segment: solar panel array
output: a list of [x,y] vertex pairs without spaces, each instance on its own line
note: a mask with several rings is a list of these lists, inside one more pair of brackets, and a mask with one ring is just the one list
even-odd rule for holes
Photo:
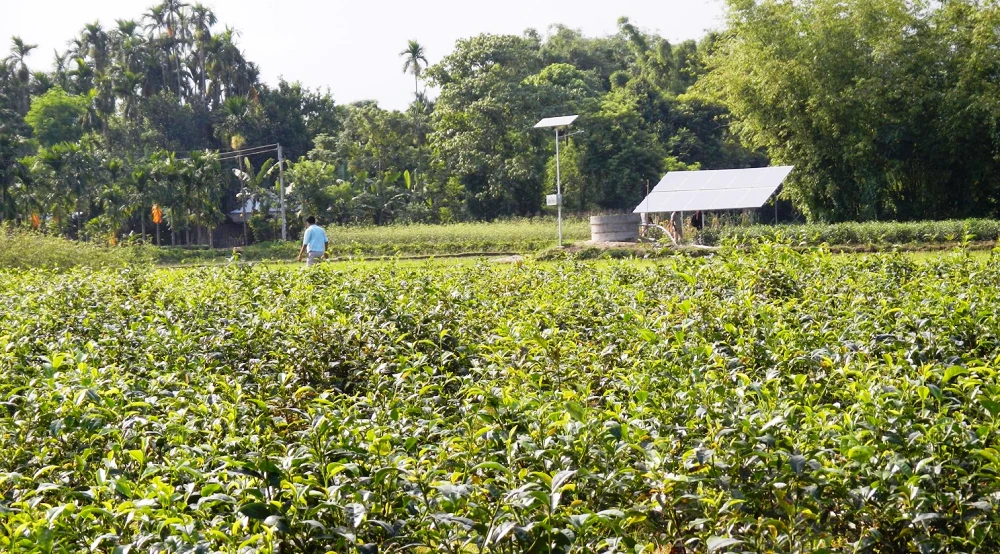
[[633,213],[662,213],[686,211],[705,211],[756,208],[762,207],[775,192],[792,170],[792,166],[762,168],[669,172],[636,208]]

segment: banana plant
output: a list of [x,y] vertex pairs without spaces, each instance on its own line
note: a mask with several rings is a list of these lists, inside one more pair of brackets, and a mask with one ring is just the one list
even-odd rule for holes
[[270,180],[278,167],[273,159],[269,158],[255,171],[250,158],[242,158],[243,168],[234,168],[233,172],[242,184],[236,198],[240,202],[241,216],[244,232],[244,239],[247,239],[247,226],[248,216],[246,212],[248,204],[252,215],[257,208],[263,210],[266,216],[269,209],[271,196],[268,190]]

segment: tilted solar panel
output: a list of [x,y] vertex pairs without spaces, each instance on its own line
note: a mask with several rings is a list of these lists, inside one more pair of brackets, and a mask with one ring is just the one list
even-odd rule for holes
[[563,116],[541,119],[533,128],[539,128],[558,127],[570,125],[574,121],[577,119],[578,115],[571,115],[567,116]]
[[756,208],[762,207],[775,192],[792,170],[792,166],[761,168],[671,172],[666,174],[656,186],[636,208],[633,213],[660,213],[680,211],[705,211]]

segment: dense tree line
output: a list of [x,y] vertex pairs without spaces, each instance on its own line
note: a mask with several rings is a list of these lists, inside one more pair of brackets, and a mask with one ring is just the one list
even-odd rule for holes
[[[143,230],[162,224],[169,229],[172,243],[213,228],[224,220],[224,211],[235,207],[244,188],[217,155],[244,145],[282,143],[289,158],[294,159],[312,148],[312,136],[337,130],[340,116],[329,93],[314,92],[284,81],[274,88],[261,85],[258,68],[243,55],[237,44],[238,33],[230,28],[218,29],[215,14],[200,4],[189,5],[176,0],[165,0],[135,20],[119,20],[109,28],[98,22],[87,24],[64,52],[56,52],[51,71],[31,71],[25,59],[35,46],[14,36],[10,54],[0,66],[0,218],[87,237],[115,237],[128,230]],[[244,166],[242,158],[227,164]]]
[[[942,5],[902,0],[805,0],[729,0],[727,28],[700,41],[673,44],[622,19],[615,35],[594,38],[557,24],[545,34],[481,35],[458,41],[441,62],[430,67],[422,45],[411,40],[401,53],[401,68],[414,76],[414,100],[406,111],[385,110],[370,101],[338,106],[329,92],[309,90],[296,83],[262,84],[258,69],[239,49],[236,30],[220,26],[211,10],[201,5],[165,0],[134,20],[87,24],[46,71],[28,67],[26,59],[35,46],[17,36],[0,67],[0,219],[82,236],[108,237],[165,226],[172,241],[189,241],[225,221],[224,213],[253,199],[252,207],[266,213],[277,197],[274,153],[235,156],[228,153],[259,145],[281,143],[290,206],[341,223],[436,222],[536,214],[554,187],[554,136],[531,128],[542,117],[575,113],[582,117],[560,141],[566,206],[576,211],[629,209],[666,170],[755,166],[773,160],[798,166],[784,194],[812,220],[996,216],[1000,201],[998,99],[1000,9],[994,0],[952,0]],[[257,234],[273,233],[274,225],[258,214],[251,219]],[[433,101],[422,90],[429,83],[441,91]]]
[[1000,35],[1000,5],[994,0],[950,0],[943,2],[888,0],[807,0],[802,2],[729,0],[728,27],[708,61],[708,71],[696,88],[705,96],[726,105],[732,114],[733,129],[747,146],[766,150],[775,162],[796,164],[785,194],[813,220],[935,219],[1000,216]]

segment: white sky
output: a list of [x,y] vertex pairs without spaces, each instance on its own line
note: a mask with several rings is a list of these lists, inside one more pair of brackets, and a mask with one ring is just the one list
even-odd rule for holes
[[[471,0],[279,0],[201,0],[215,11],[220,24],[235,27],[241,34],[239,42],[248,59],[260,65],[263,79],[273,85],[280,76],[289,81],[298,81],[311,88],[329,88],[338,104],[373,98],[384,108],[404,109],[413,97],[413,76],[403,74],[400,53],[411,38],[423,44],[432,64],[451,51],[456,40],[485,32],[519,34],[531,27],[544,34],[550,25],[557,22],[583,31],[588,37],[615,33],[617,19],[625,15],[637,26],[660,34],[673,42],[700,38],[708,30],[722,26],[722,0]],[[98,20],[108,29],[119,18],[138,19],[156,0],[0,0],[0,53],[5,53],[11,36],[18,35],[31,44],[40,45],[27,60],[33,70],[52,70],[53,49],[65,50],[67,41],[76,36],[86,23]]]

